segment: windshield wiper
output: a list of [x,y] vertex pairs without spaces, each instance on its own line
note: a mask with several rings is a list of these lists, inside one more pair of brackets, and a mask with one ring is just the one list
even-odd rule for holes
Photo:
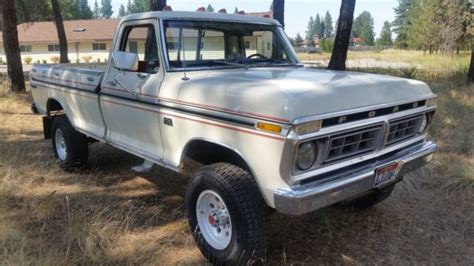
[[246,64],[233,62],[225,61],[219,61],[215,60],[217,61],[210,61],[210,63],[215,63],[234,66],[243,67],[246,69],[247,69],[250,67]]
[[300,67],[304,66],[303,65],[289,61],[279,60],[278,59],[266,58],[267,62],[263,61],[262,63],[266,63],[263,65],[268,66],[275,64],[282,64],[292,66],[296,68]]

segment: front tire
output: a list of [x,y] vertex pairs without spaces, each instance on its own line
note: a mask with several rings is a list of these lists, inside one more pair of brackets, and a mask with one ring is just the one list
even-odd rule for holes
[[198,171],[193,177],[188,185],[186,196],[186,206],[189,224],[196,242],[199,248],[208,261],[214,264],[246,264],[263,258],[267,245],[269,233],[269,216],[268,209],[254,180],[252,175],[246,171],[236,166],[224,163],[218,163],[206,167]]
[[65,115],[61,115],[54,118],[52,126],[52,139],[53,151],[60,167],[66,171],[72,171],[84,166],[87,162],[88,158],[88,144],[87,137],[74,129]]

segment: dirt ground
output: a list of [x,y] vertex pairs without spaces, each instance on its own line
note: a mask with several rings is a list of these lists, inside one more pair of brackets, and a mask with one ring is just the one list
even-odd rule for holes
[[[92,144],[90,152],[90,164],[87,169],[72,174],[62,172],[54,162],[50,142],[42,139],[41,117],[29,113],[28,97],[4,96],[0,102],[0,260],[7,264],[192,264],[206,262],[193,242],[185,220],[183,203],[187,179],[168,170],[157,167],[150,173],[138,175],[129,168],[140,163],[140,159],[104,144]],[[331,207],[299,217],[286,216],[276,213],[272,215],[272,234],[266,260],[267,264],[393,264],[398,265],[415,264],[474,265],[474,182],[466,182],[456,174],[458,161],[472,160],[453,151],[449,156],[442,152],[433,163],[405,177],[388,200],[367,211],[361,211]],[[451,145],[441,145],[449,150]]]

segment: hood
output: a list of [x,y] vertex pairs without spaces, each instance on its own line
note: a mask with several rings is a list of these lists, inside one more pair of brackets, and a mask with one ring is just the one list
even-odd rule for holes
[[247,69],[234,69],[188,72],[189,81],[182,83],[177,100],[199,105],[275,121],[288,123],[298,118],[324,114],[394,102],[416,100],[434,95],[424,82],[381,75],[361,73],[322,70],[302,68],[251,68]]

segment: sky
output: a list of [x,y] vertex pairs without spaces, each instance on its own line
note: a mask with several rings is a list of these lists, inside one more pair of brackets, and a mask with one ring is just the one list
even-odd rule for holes
[[[322,17],[329,10],[335,22],[339,14],[341,0],[285,0],[285,30],[290,37],[294,37],[299,32],[304,37],[307,24],[310,16],[315,16],[318,12]],[[176,11],[194,11],[199,7],[211,4],[216,11],[221,8],[226,8],[229,13],[236,7],[247,12],[260,12],[268,10],[273,0],[167,0],[167,3]],[[384,21],[393,21],[394,17],[393,8],[397,6],[398,0],[356,0],[355,17],[363,11],[366,10],[370,12],[374,18],[375,24],[374,29],[377,37],[382,29]],[[127,0],[112,0],[112,4],[115,16],[117,15],[120,4],[126,6]],[[92,9],[95,0],[88,0]]]

